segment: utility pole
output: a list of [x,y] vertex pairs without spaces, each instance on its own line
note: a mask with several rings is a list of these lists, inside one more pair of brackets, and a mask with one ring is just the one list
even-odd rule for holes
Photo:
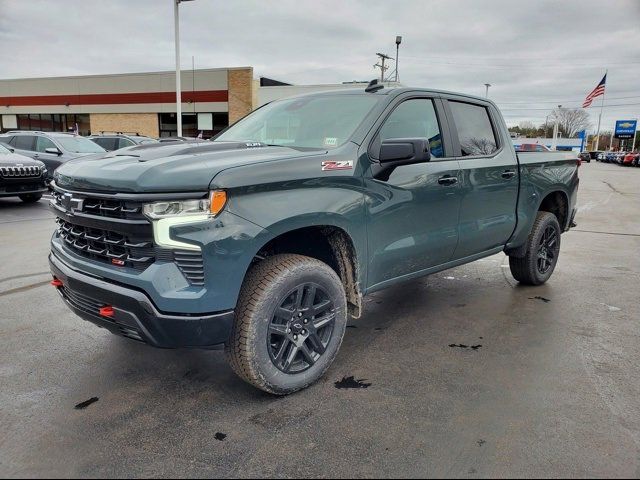
[[488,83],[483,84],[485,85],[486,89],[485,97],[488,98],[488,95],[489,89],[492,85]]
[[389,67],[385,65],[386,60],[394,60],[393,58],[385,54],[381,53],[376,53],[376,54],[380,59],[380,63],[376,63],[373,68],[380,68],[381,72],[381,82],[384,82],[384,76]]
[[402,36],[396,36],[396,51],[397,49],[396,57],[395,62],[396,60],[395,73],[395,82],[397,83],[399,80],[398,67],[399,51],[399,47],[402,41]]

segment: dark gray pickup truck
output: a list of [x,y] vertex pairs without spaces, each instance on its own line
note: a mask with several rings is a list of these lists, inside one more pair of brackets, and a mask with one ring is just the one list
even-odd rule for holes
[[327,371],[341,345],[348,317],[360,317],[364,296],[385,287],[504,252],[509,256],[512,275],[523,284],[540,285],[549,279],[558,261],[561,234],[571,227],[575,213],[579,161],[573,153],[516,153],[498,108],[486,99],[426,89],[381,89],[375,84],[366,89],[314,94],[274,102],[258,109],[210,141],[196,144],[145,145],[68,162],[55,172],[53,209],[59,226],[52,239],[50,261],[54,287],[77,315],[119,335],[162,348],[225,348],[233,370],[246,381],[270,393],[287,394],[309,386]]

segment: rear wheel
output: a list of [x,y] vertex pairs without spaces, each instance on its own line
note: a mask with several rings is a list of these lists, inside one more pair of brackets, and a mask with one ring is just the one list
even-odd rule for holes
[[258,388],[275,395],[286,395],[305,388],[320,378],[332,363],[342,342],[347,322],[346,296],[340,278],[329,266],[315,259],[299,255],[287,254],[273,256],[257,264],[247,275],[239,297],[235,322],[226,353],[232,369],[243,379]]
[[24,195],[19,195],[20,200],[24,202],[25,203],[34,203],[38,201],[42,198],[42,194],[22,194]]
[[551,276],[556,266],[560,252],[561,230],[558,220],[554,214],[547,212],[538,212],[531,232],[528,238],[526,254],[523,258],[510,257],[509,261],[511,273],[518,282],[529,285],[540,285],[546,282]]

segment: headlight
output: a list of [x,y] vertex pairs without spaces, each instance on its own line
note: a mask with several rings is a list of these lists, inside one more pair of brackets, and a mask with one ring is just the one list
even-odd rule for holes
[[171,237],[170,231],[172,227],[184,225],[206,221],[216,216],[223,210],[227,199],[225,191],[212,191],[207,199],[167,201],[150,203],[143,206],[143,214],[152,221],[155,241],[157,245],[169,248],[176,248],[192,250],[200,250],[199,246],[177,240]]
[[153,220],[170,217],[205,214],[209,213],[209,200],[202,199],[200,200],[186,200],[180,201],[158,202],[147,204],[144,205],[143,211],[146,216]]
[[149,219],[156,220],[173,217],[196,216],[207,215],[216,216],[223,210],[226,203],[226,192],[218,190],[212,191],[207,199],[169,201],[157,202],[144,205],[143,212]]

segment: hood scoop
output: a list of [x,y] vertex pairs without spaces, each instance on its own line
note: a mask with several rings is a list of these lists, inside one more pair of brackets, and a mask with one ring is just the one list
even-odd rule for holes
[[[119,155],[126,156],[137,157],[139,162],[144,162],[152,160],[156,158],[164,158],[171,156],[193,155],[224,151],[244,149],[250,149],[267,147],[268,145],[261,142],[200,142],[196,143],[190,143],[182,145],[175,145],[157,146],[151,149],[147,144],[144,152],[136,153],[136,148],[132,148],[129,153]],[[169,147],[173,150],[169,155],[167,151]]]

